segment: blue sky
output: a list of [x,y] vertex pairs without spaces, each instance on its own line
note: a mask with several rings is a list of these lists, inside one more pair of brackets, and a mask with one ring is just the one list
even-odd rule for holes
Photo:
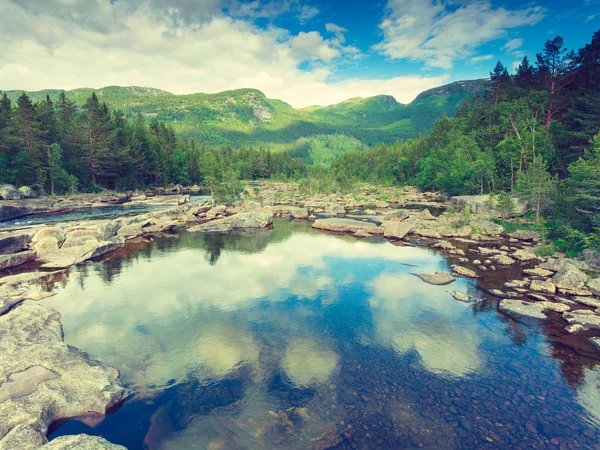
[[99,87],[110,85],[138,85],[160,88],[176,93],[211,92],[247,87],[259,88],[270,97],[282,99],[297,107],[335,103],[351,97],[390,94],[406,104],[421,91],[453,81],[486,77],[499,59],[510,69],[526,55],[533,59],[546,40],[558,34],[564,37],[566,46],[576,49],[589,42],[594,31],[600,29],[600,0],[586,0],[530,2],[487,0],[366,0],[359,1],[268,0],[0,0],[0,89],[25,89]]

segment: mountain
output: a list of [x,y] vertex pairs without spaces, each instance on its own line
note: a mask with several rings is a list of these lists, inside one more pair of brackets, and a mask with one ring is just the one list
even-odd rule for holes
[[[241,89],[213,94],[198,94],[178,95],[152,88],[111,86],[99,89],[84,88],[67,91],[67,96],[82,106],[93,92],[111,107],[123,111],[128,117],[140,113],[149,119],[156,118],[173,126],[179,135],[195,139],[200,143],[215,145],[230,145],[236,147],[247,145],[260,146],[279,149],[309,145],[317,141],[328,148],[331,143],[341,141],[322,137],[345,135],[343,148],[384,142],[388,143],[412,137],[424,130],[429,129],[442,114],[453,115],[464,101],[487,88],[488,80],[474,80],[454,83],[424,92],[408,105],[398,103],[393,97],[384,95],[367,98],[354,98],[336,105],[295,109],[281,100],[269,99],[260,91],[253,89]],[[35,101],[43,100],[48,95],[55,101],[61,90],[44,90],[27,93]],[[14,103],[22,91],[6,91]]]

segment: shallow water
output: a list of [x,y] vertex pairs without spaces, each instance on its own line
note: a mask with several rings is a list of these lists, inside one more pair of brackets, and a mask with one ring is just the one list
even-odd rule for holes
[[86,418],[59,424],[49,437],[80,433],[97,434],[131,449],[395,448],[595,448],[600,439],[599,371],[594,362],[559,348],[548,340],[543,324],[519,324],[498,313],[492,301],[471,305],[455,301],[448,293],[453,289],[480,295],[473,281],[460,279],[450,286],[430,286],[410,273],[449,270],[449,261],[427,248],[397,247],[383,240],[358,241],[354,238],[315,233],[308,224],[277,220],[274,230],[238,235],[192,235],[182,231],[180,238],[163,238],[123,249],[105,261],[73,268],[62,282],[58,295],[43,302],[61,312],[66,342],[87,351],[91,356],[120,369],[124,383],[138,393],[102,421]]

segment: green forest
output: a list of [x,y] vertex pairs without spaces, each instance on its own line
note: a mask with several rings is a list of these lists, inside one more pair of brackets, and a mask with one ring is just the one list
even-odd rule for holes
[[[318,181],[312,184],[322,190],[348,190],[355,181],[417,186],[424,190],[438,190],[449,195],[497,193],[500,202],[506,193],[517,193],[533,204],[537,225],[543,223],[551,234],[577,248],[600,245],[600,37],[599,30],[587,45],[576,51],[566,49],[561,36],[548,40],[532,62],[526,56],[512,76],[501,62],[497,62],[483,91],[467,97],[453,117],[443,114],[431,129],[412,139],[369,146],[357,138],[344,135],[318,134],[298,139],[292,146],[275,148],[220,146],[187,137],[156,117],[127,113],[111,108],[92,92],[84,103],[73,101],[62,91],[54,101],[50,95],[36,101],[22,92],[14,103],[6,92],[0,100],[0,183],[34,186],[40,192],[53,194],[79,190],[96,191],[103,189],[127,190],[174,184],[201,184],[214,186],[234,180],[274,178]],[[355,99],[329,108],[312,108],[310,114],[333,117],[350,128],[361,113],[365,99]],[[398,107],[387,96],[371,98],[368,103],[383,118]],[[374,112],[368,119],[382,122]]]

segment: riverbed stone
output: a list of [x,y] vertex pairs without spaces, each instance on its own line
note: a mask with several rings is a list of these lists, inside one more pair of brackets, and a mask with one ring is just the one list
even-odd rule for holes
[[416,214],[415,219],[419,220],[428,221],[434,221],[438,220],[438,218],[432,215],[429,209],[427,208]]
[[423,281],[429,284],[436,285],[446,285],[450,284],[455,281],[455,277],[450,274],[442,272],[437,272],[434,274],[419,274],[415,273],[414,275],[419,278]]
[[533,232],[534,231],[522,230],[518,230],[516,231],[508,234],[509,237],[520,241],[524,241],[528,242],[537,241],[540,239],[539,233]]
[[549,280],[532,280],[529,288],[533,291],[538,292],[554,295],[556,291],[556,286]]
[[593,311],[587,310],[576,310],[578,311],[566,312],[562,316],[571,324],[575,324],[580,325],[588,329],[600,329],[600,315],[599,315]]
[[0,255],[0,270],[18,266],[24,264],[33,260],[36,258],[36,252],[31,250],[30,250],[9,254],[4,254]]
[[512,253],[512,257],[520,261],[525,262],[533,261],[533,260],[537,259],[537,257],[533,251],[532,249],[519,249]]
[[62,436],[55,439],[43,446],[40,450],[127,450],[125,447],[111,443],[99,436],[91,436],[83,434],[75,435]]
[[453,267],[453,273],[470,278],[477,278],[479,277],[476,272],[470,269],[458,265]]
[[542,302],[535,303],[518,300],[506,299],[508,300],[502,300],[499,305],[499,309],[507,314],[521,316],[538,319],[544,319],[548,316],[544,313],[544,308],[541,304]]
[[[24,450],[38,448],[40,436],[44,442],[48,425],[60,419],[72,417],[92,412],[104,414],[107,409],[123,399],[125,391],[120,382],[118,371],[91,359],[85,353],[64,344],[59,312],[39,304],[25,304],[0,317],[0,380],[5,380],[0,386],[0,447],[10,431],[20,425],[25,426],[21,436],[30,435],[30,444],[22,441],[18,448]],[[25,432],[28,426],[31,433]],[[30,430],[37,431],[37,436]]]
[[552,281],[558,288],[572,290],[581,289],[589,278],[589,276],[584,273],[572,264],[566,264],[553,276]]

